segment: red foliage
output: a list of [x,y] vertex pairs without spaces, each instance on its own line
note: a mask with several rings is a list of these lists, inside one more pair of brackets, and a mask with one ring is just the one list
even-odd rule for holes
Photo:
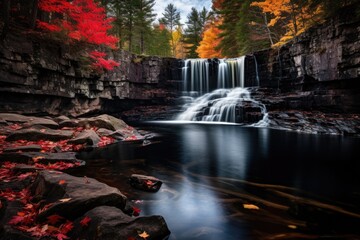
[[80,221],[80,225],[83,227],[89,226],[88,225],[88,224],[91,220],[91,218],[87,216],[86,216]]
[[103,58],[106,56],[106,53],[97,51],[94,51],[90,53],[90,57],[93,61],[92,68],[101,71],[102,69],[111,70],[115,67],[119,66],[120,65],[119,63],[114,61],[115,60],[107,60]]
[[69,21],[57,19],[58,23],[56,23],[57,29],[53,23],[47,24],[49,23],[38,22],[38,26],[43,29],[55,32],[63,30],[68,30],[68,38],[76,40],[80,40],[99,45],[105,45],[116,49],[116,43],[120,40],[116,37],[108,34],[107,31],[112,28],[111,24],[113,20],[112,18],[107,18],[104,8],[92,0],[74,0],[71,2],[64,0],[39,0],[39,7],[42,11],[52,13],[58,13],[64,15],[63,19],[69,19]]

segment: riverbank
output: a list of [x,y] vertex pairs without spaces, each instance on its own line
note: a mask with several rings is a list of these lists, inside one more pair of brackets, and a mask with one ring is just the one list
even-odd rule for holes
[[77,153],[103,147],[116,142],[149,141],[152,135],[147,132],[138,131],[121,120],[109,115],[101,115],[96,117],[71,119],[64,116],[54,118],[27,116],[17,114],[1,113],[0,118],[0,209],[0,239],[39,239],[43,237],[48,237],[58,239],[72,239],[93,237],[104,239],[117,239],[125,236],[129,239],[145,239],[149,237],[156,239],[162,239],[168,237],[170,232],[163,217],[159,216],[139,216],[141,210],[135,207],[128,201],[126,196],[117,189],[86,176],[76,177],[71,175],[72,169],[85,167],[86,162],[77,158]]

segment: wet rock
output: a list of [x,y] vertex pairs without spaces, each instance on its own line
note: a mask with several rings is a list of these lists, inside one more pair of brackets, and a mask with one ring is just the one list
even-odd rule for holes
[[79,162],[82,166],[85,162],[76,158],[76,153],[72,152],[49,153],[37,152],[10,153],[10,152],[8,153],[4,153],[0,154],[0,161],[10,161],[20,163],[30,163],[35,161],[41,163],[52,163],[60,161],[64,162],[73,163]]
[[96,131],[99,136],[109,136],[114,132],[108,129],[102,128],[100,128]]
[[142,190],[146,191],[155,192],[159,190],[162,184],[162,181],[152,176],[148,176],[136,174],[132,174],[129,179],[129,182],[132,187]]
[[114,207],[103,206],[101,207],[96,207],[85,214],[85,216],[91,219],[87,226],[82,226],[78,223],[84,218],[80,218],[75,222],[75,226],[70,237],[74,238],[87,239],[117,240],[138,239],[142,238],[138,235],[145,232],[150,236],[142,239],[167,239],[170,234],[170,232],[163,217],[159,216],[150,216],[133,218],[125,214],[120,210]]
[[95,207],[106,205],[107,206],[113,206],[120,209],[124,209],[127,199],[118,189],[109,186],[91,178],[75,177],[61,172],[49,171],[41,171],[38,175],[31,187],[32,193],[34,196],[34,201],[45,200],[45,204],[50,204],[49,207],[38,215],[38,220],[43,221],[49,216],[53,214],[57,214],[69,219],[76,219]]
[[58,116],[53,119],[54,121],[58,123],[68,120],[70,120],[70,118],[66,116],[60,115],[62,116]]
[[18,123],[24,123],[28,121],[29,117],[18,114],[8,113],[0,113],[0,119],[1,119],[7,122]]
[[10,134],[6,139],[6,141],[13,141],[25,139],[29,141],[34,141],[45,140],[56,141],[73,138],[72,137],[73,135],[73,131],[66,130],[38,129],[32,128],[28,128],[30,129],[20,129]]
[[0,208],[0,239],[5,240],[31,240],[35,239],[31,237],[25,234],[25,233],[14,228],[8,224],[12,217],[22,210],[23,206],[23,204],[19,201],[8,201],[1,199],[2,208]]
[[79,125],[79,120],[77,119],[68,119],[61,121],[59,124],[59,128],[68,127],[78,127]]
[[0,119],[1,119],[7,122],[14,123],[23,123],[25,127],[30,127],[36,125],[40,125],[51,128],[57,128],[58,126],[58,124],[54,121],[50,119],[36,117],[32,117],[24,116],[19,114],[5,113],[0,113]]
[[41,146],[37,145],[27,145],[25,146],[20,146],[9,148],[4,149],[4,152],[40,152],[42,150]]
[[97,145],[100,141],[101,140],[99,136],[98,136],[96,132],[90,129],[91,130],[85,130],[81,132],[74,138],[68,141],[69,143],[74,144],[85,144],[91,146]]
[[81,119],[79,123],[79,126],[91,126],[95,127],[108,129],[114,131],[123,129],[128,127],[128,125],[123,121],[122,120],[106,114],[104,114],[99,116],[85,119]]

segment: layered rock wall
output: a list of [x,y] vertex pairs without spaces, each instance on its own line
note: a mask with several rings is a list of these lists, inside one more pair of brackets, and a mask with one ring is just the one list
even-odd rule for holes
[[[89,59],[85,53],[91,51],[91,46],[85,46],[64,44],[58,41],[50,41],[44,37],[32,34],[20,29],[13,29],[0,44],[0,111],[25,113],[30,114],[50,114],[54,115],[61,114],[76,116],[88,113],[99,112],[118,112],[131,109],[139,100],[143,105],[160,104],[167,105],[176,95],[180,78],[179,73],[180,63],[177,59],[167,58],[137,56],[124,51],[108,51],[108,56],[121,64],[109,73],[97,73],[91,70]],[[112,109],[115,105],[117,109]]]

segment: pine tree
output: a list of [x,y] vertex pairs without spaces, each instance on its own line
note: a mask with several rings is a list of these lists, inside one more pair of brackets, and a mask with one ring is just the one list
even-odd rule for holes
[[163,24],[158,24],[160,25],[154,25],[153,27],[152,34],[149,40],[148,41],[148,47],[147,54],[167,57],[171,56],[171,49],[169,40],[170,38],[170,34]]
[[204,8],[200,13],[193,7],[191,11],[187,17],[188,18],[186,24],[187,24],[187,28],[185,29],[184,40],[185,48],[187,53],[187,57],[192,58],[197,58],[198,54],[196,50],[200,44],[204,28],[205,23],[209,17],[209,15],[208,11]]
[[176,27],[180,25],[180,13],[173,4],[168,4],[164,11],[163,16],[159,21],[160,23],[165,25],[169,31],[171,35],[170,36],[171,41],[172,55],[175,56],[176,56],[176,46],[173,35],[174,32]]
[[213,5],[215,12],[219,15],[222,20],[222,24],[218,27],[221,31],[220,35],[221,41],[217,48],[217,49],[221,51],[222,55],[228,57],[237,57],[239,52],[239,47],[240,49],[239,43],[237,40],[237,35],[236,26],[240,19],[240,15],[239,15],[241,7],[242,7],[243,1],[235,0],[217,0]]

